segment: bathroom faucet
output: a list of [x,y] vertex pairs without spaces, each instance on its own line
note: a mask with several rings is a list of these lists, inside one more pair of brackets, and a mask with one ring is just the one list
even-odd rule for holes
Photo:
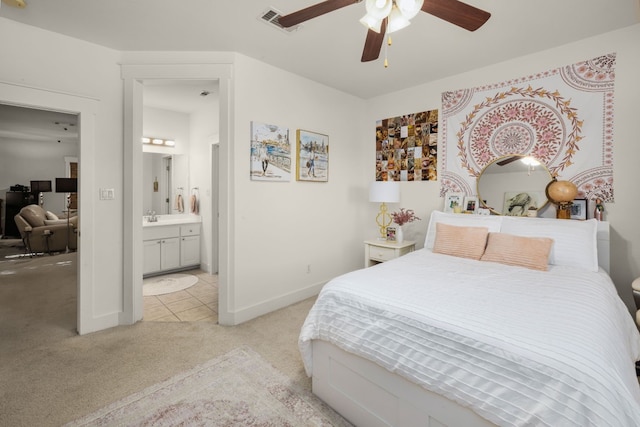
[[157,222],[157,219],[156,212],[151,210],[148,210],[147,214],[148,216],[148,222]]

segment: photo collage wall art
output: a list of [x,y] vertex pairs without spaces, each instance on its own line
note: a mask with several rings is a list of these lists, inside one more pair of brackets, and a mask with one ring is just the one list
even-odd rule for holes
[[376,181],[437,181],[437,153],[438,131],[438,109],[376,121]]

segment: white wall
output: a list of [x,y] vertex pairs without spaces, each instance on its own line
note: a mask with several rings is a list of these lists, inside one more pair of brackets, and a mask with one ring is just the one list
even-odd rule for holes
[[[62,193],[55,193],[55,177],[66,177],[65,156],[77,157],[79,150],[78,143],[69,143],[65,142],[57,143],[44,143],[36,141],[14,140],[7,138],[0,138],[0,199],[6,199],[5,194],[11,186],[18,184],[30,186],[30,180],[52,180],[52,192],[44,193],[44,208],[58,214],[65,210],[66,195]],[[4,229],[4,213],[7,207],[3,204],[2,225]]]
[[[23,97],[25,106],[60,105],[64,112],[76,113],[76,108],[87,115],[80,120],[85,126],[80,130],[82,139],[80,153],[80,214],[85,216],[81,221],[80,254],[85,275],[82,279],[83,294],[79,297],[86,305],[89,318],[83,320],[79,326],[85,333],[116,325],[122,308],[123,294],[122,286],[123,208],[122,198],[123,182],[123,97],[119,63],[121,53],[82,41],[21,24],[0,17],[0,56],[2,63],[0,70],[0,103],[19,94],[29,94]],[[99,201],[99,188],[114,188],[116,200]]]
[[[233,160],[232,189],[232,261],[235,276],[233,294],[229,296],[239,321],[314,294],[329,278],[363,266],[363,237],[362,221],[367,198],[365,171],[367,156],[362,147],[365,135],[364,101],[240,55],[236,55],[234,82],[235,97],[234,140],[231,147]],[[255,121],[289,128],[289,138],[294,159],[296,128],[329,135],[329,182],[296,182],[294,168],[291,182],[250,181],[250,121]]]
[[[640,199],[637,188],[637,160],[640,156],[640,147],[638,143],[637,104],[640,97],[640,83],[636,73],[640,66],[640,50],[637,45],[640,38],[640,24],[627,28],[541,52],[418,86],[370,100],[367,106],[368,133],[372,136],[366,147],[370,161],[366,174],[373,176],[375,154],[372,123],[377,119],[436,108],[440,109],[440,96],[444,91],[475,87],[520,77],[570,64],[612,52],[617,52],[615,92],[614,155],[615,203],[607,204],[605,217],[611,224],[611,275],[622,298],[631,310],[635,311],[631,294],[631,281],[640,275],[640,229],[636,216],[640,209]],[[417,213],[427,216],[435,209],[442,209],[443,201],[439,196],[439,182],[422,182],[418,183],[402,183],[402,206],[415,209]],[[424,234],[427,223],[423,221],[419,228],[414,223],[413,235],[421,244],[424,240]]]
[[191,138],[189,154],[189,176],[190,188],[197,187],[196,195],[199,199],[199,213],[202,217],[201,236],[201,268],[210,273],[217,273],[215,262],[211,260],[216,253],[213,246],[218,244],[218,236],[213,222],[218,220],[211,210],[212,198],[215,194],[212,185],[211,173],[212,169],[211,160],[212,144],[219,143],[219,102],[217,93],[213,93],[208,96],[209,100],[205,107],[194,112],[190,116],[190,130]]

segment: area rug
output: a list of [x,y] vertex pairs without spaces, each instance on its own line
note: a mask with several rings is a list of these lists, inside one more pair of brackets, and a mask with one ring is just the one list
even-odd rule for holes
[[277,370],[249,347],[243,346],[195,368],[127,397],[65,426],[265,426],[351,426],[347,422],[314,395],[291,382],[289,378]]
[[196,276],[188,274],[170,274],[148,278],[143,280],[143,296],[149,296],[160,295],[180,291],[188,288],[194,285],[198,282],[198,278]]

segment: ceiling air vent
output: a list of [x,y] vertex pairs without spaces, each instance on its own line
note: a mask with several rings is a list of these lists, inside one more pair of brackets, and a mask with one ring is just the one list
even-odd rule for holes
[[283,27],[279,22],[279,19],[283,14],[274,8],[272,7],[268,9],[259,16],[258,19],[285,32],[292,32],[298,29],[300,26],[295,26],[288,28]]

